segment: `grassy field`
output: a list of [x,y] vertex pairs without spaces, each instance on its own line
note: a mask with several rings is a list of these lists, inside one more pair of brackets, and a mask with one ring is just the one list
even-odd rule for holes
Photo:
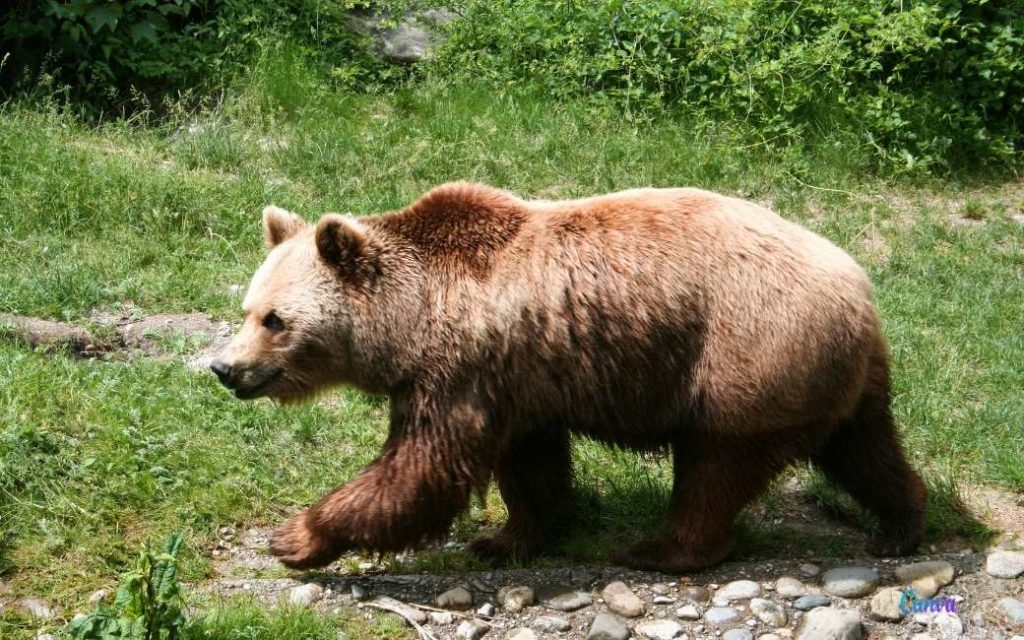
[[[314,218],[326,211],[375,212],[401,207],[435,184],[452,179],[480,180],[532,197],[573,197],[637,186],[700,186],[764,202],[843,246],[871,271],[895,362],[895,411],[913,460],[935,492],[928,525],[931,540],[956,535],[981,543],[986,528],[957,510],[956,498],[978,484],[1024,492],[1024,368],[1024,333],[1019,328],[1024,299],[1024,190],[1019,183],[897,180],[874,177],[839,145],[769,152],[759,145],[743,145],[731,131],[666,118],[637,127],[603,114],[526,92],[502,93],[475,86],[427,85],[378,96],[331,93],[284,71],[231,94],[217,110],[173,113],[157,122],[135,121],[85,126],[47,106],[0,106],[0,312],[89,322],[90,312],[131,306],[146,313],[198,310],[222,319],[238,320],[240,295],[231,285],[244,284],[262,258],[258,211],[269,201]],[[74,612],[94,588],[112,585],[143,543],[179,529],[186,533],[185,579],[201,580],[213,572],[207,550],[220,526],[271,524],[353,475],[374,456],[385,432],[386,402],[343,390],[315,405],[298,407],[236,402],[205,372],[192,372],[173,360],[87,361],[35,351],[9,340],[0,344],[0,575],[14,595],[39,595]],[[670,474],[669,463],[578,442],[576,455],[585,511],[579,529],[547,563],[602,562],[609,550],[655,526]],[[296,612],[274,618],[244,607],[222,610],[197,626],[197,635],[254,638],[293,637],[281,629],[300,629],[309,637],[333,638],[335,622]],[[434,551],[418,555],[401,569],[459,570],[475,565],[463,553]],[[457,540],[501,521],[501,501],[491,500],[457,524]],[[769,556],[782,550],[772,533],[748,530],[740,554]],[[0,614],[0,636],[34,633],[34,624],[10,611]],[[342,620],[351,634],[391,638],[399,629]],[[833,500],[817,480],[801,475],[808,489]]]

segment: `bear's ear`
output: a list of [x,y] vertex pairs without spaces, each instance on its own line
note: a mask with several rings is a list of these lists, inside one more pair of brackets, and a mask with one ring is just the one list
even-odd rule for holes
[[328,265],[336,269],[342,277],[354,281],[364,282],[380,272],[380,262],[381,246],[370,229],[353,217],[336,214],[325,214],[316,226],[316,244],[320,257]]
[[274,205],[270,205],[264,208],[262,215],[264,231],[264,240],[267,250],[272,249],[297,233],[307,226],[306,222],[298,216]]

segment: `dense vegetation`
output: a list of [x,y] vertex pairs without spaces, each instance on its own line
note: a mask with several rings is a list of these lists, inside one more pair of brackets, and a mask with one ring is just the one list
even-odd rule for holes
[[[848,0],[519,0],[462,0],[450,3],[459,17],[451,23],[451,37],[432,62],[415,69],[422,77],[487,79],[492,85],[531,84],[562,98],[582,99],[634,119],[684,113],[697,125],[738,128],[749,142],[770,145],[830,145],[892,170],[949,170],[984,162],[989,167],[1015,167],[1024,141],[1024,0],[893,0],[870,3]],[[346,19],[347,10],[368,8],[362,0],[278,0],[262,3],[234,0],[18,0],[0,14],[0,31],[10,54],[0,80],[8,90],[35,88],[42,73],[89,113],[177,93],[199,85],[209,91],[229,83],[257,56],[282,46],[306,63],[321,82],[378,89],[407,73],[380,63]],[[372,7],[397,14],[414,4],[408,1],[382,0]]]

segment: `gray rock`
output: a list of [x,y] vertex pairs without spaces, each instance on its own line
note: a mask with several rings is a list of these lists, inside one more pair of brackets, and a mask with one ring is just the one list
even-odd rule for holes
[[56,636],[48,633],[41,633],[36,636],[36,640],[57,640]]
[[806,586],[798,579],[788,576],[782,576],[775,583],[774,588],[778,595],[785,598],[797,598],[811,593]]
[[1007,621],[1012,624],[1024,624],[1024,603],[1016,599],[1010,597],[1006,597],[998,600],[998,607],[1006,617]]
[[645,608],[644,604],[640,599],[627,585],[622,582],[617,581],[609,584],[603,589],[601,595],[610,610],[613,612],[628,618],[640,617],[644,612]]
[[670,588],[666,585],[657,583],[650,586],[650,590],[654,593],[658,595],[668,595],[670,592]]
[[988,555],[986,562],[986,570],[991,576],[1002,578],[1014,578],[1024,573],[1024,553],[1009,551],[996,551]]
[[686,586],[681,592],[684,598],[698,604],[703,604],[708,602],[711,600],[712,594],[710,590],[701,586]]
[[627,640],[630,636],[630,632],[626,626],[613,615],[606,613],[602,613],[595,616],[587,635],[587,640]]
[[365,588],[357,584],[352,584],[350,589],[352,598],[357,601],[361,601],[366,599],[369,594]]
[[54,610],[48,605],[40,599],[28,597],[18,601],[18,607],[27,614],[32,617],[41,620],[51,620],[55,615]]
[[464,640],[477,640],[486,634],[491,628],[489,624],[481,620],[475,619],[467,619],[458,625],[456,632],[456,636]]
[[898,588],[890,587],[881,590],[875,594],[870,603],[870,608],[873,615],[880,619],[894,621],[902,619],[905,615],[900,610],[899,606],[903,596],[902,590]]
[[477,614],[484,617],[492,617],[495,612],[495,608],[493,604],[489,603],[485,603],[477,609]]
[[542,604],[547,607],[556,610],[570,612],[590,605],[593,599],[592,593],[574,590],[562,590],[555,590],[542,599]]
[[930,561],[910,564],[898,567],[894,570],[902,584],[913,587],[919,598],[931,598],[944,586],[952,582],[954,575],[954,568],[950,563],[943,561]]
[[879,583],[878,573],[874,569],[863,567],[841,567],[827,571],[823,576],[823,584],[825,591],[831,595],[846,598],[858,598],[871,594],[877,587]]
[[512,587],[505,587],[499,590],[497,596],[498,600],[505,611],[516,613],[534,604],[535,600],[535,594],[532,588],[525,586],[516,586]]
[[706,623],[719,626],[736,622],[741,618],[740,614],[738,610],[732,607],[711,607],[704,614],[704,620]]
[[670,620],[651,620],[638,623],[634,629],[639,636],[651,640],[671,640],[679,635],[683,632],[683,628],[677,622]]
[[783,607],[769,600],[759,598],[755,598],[750,600],[750,610],[761,621],[773,627],[781,627],[785,626],[788,620],[787,613]]
[[797,599],[793,604],[793,608],[802,611],[809,611],[816,608],[829,606],[831,603],[831,599],[825,595],[817,594],[810,594],[812,595],[803,596]]
[[96,605],[106,600],[109,595],[109,591],[106,589],[99,589],[91,594],[88,599],[88,604],[92,605]]
[[535,629],[543,633],[555,633],[567,631],[571,628],[570,622],[566,619],[554,616],[538,616],[530,625]]
[[507,634],[506,639],[509,640],[538,640],[537,634],[531,629],[521,627],[514,629]]
[[458,586],[443,593],[436,597],[436,605],[441,608],[462,611],[469,609],[472,605],[472,595],[466,587]]
[[807,577],[815,577],[819,575],[821,570],[817,565],[810,563],[804,563],[806,564],[801,564],[799,568],[802,574]]
[[933,619],[929,627],[929,631],[943,639],[957,638],[964,634],[964,628],[961,620],[955,613],[939,612]]
[[722,635],[722,640],[753,640],[753,635],[748,629],[742,628],[735,628],[727,631]]
[[700,613],[694,605],[685,605],[685,606],[678,608],[675,613],[678,618],[685,620],[697,620],[701,618]]
[[722,587],[716,594],[716,598],[723,598],[729,602],[740,600],[747,600],[761,596],[761,588],[758,583],[750,580],[737,580],[729,583]]
[[429,612],[429,617],[432,624],[444,626],[452,624],[456,618],[451,612]]
[[428,617],[425,611],[417,609],[395,599],[387,596],[379,596],[372,601],[377,604],[392,610],[399,615],[407,620],[410,620],[418,624],[426,624]]
[[817,608],[806,614],[796,632],[796,640],[860,640],[862,636],[862,628],[859,614],[855,611],[829,608]]
[[668,596],[660,595],[656,596],[652,599],[653,604],[660,605],[673,604],[677,599]]
[[781,640],[781,636],[773,633],[766,633],[758,636],[758,640]]

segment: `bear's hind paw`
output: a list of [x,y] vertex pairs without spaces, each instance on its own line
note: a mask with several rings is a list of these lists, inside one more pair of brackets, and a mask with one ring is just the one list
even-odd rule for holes
[[308,527],[306,511],[294,516],[274,532],[269,547],[271,553],[287,566],[294,569],[306,569],[326,566],[339,557],[344,550],[343,546],[335,543]]

